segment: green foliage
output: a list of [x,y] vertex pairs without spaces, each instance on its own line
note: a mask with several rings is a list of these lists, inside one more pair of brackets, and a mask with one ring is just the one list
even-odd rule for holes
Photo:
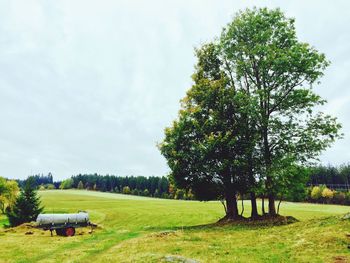
[[322,197],[326,199],[328,201],[329,201],[333,198],[334,194],[334,192],[328,188],[324,188],[322,192]]
[[150,196],[154,196],[156,191],[158,192],[159,196],[163,193],[168,193],[169,189],[169,182],[168,178],[164,176],[160,177],[154,176],[147,177],[143,176],[119,176],[109,175],[87,174],[79,174],[70,178],[73,180],[73,188],[78,188],[79,182],[82,181],[85,185],[85,189],[90,190],[96,190],[104,192],[121,192],[124,186],[128,186],[132,192],[135,188],[138,192],[138,195],[142,195],[144,190],[148,189]]
[[47,184],[46,187],[46,189],[51,190],[52,190],[56,189],[54,184]]
[[14,205],[19,189],[17,182],[12,180],[7,180],[4,178],[0,177],[0,209],[1,213],[5,213],[7,207],[11,208]]
[[343,204],[350,205],[350,192],[344,192],[332,190],[323,185],[319,186],[312,187],[311,191],[309,191],[309,195],[310,199],[314,202],[323,203],[331,203],[345,205]]
[[310,168],[311,171],[309,183],[312,185],[324,184],[328,185],[333,184],[337,184],[348,185],[349,187],[350,177],[350,164],[343,164],[339,166],[326,165],[328,166],[318,165],[320,166],[314,166]]
[[346,192],[345,195],[345,203],[348,205],[350,205],[350,192]]
[[[250,192],[261,193],[269,198],[269,213],[273,216],[276,212],[274,203],[276,196],[292,195],[296,191],[300,200],[303,194],[302,187],[305,177],[295,172],[298,166],[313,160],[336,139],[343,137],[340,133],[341,125],[332,117],[316,110],[318,106],[326,102],[312,91],[312,86],[318,82],[329,63],[324,55],[308,44],[298,41],[293,19],[288,19],[279,9],[255,8],[239,12],[223,30],[219,38],[196,49],[197,61],[193,78],[194,83],[183,100],[178,117],[169,128],[165,128],[165,138],[159,146],[161,152],[165,157],[172,172],[172,176],[177,187],[187,189],[191,188],[199,200],[224,199],[231,202],[237,194]],[[231,211],[232,205],[226,210]]]
[[42,191],[47,189],[45,187],[43,184],[39,186],[38,190]]
[[193,194],[191,189],[189,189],[186,194],[186,199],[189,200],[194,200],[195,198],[194,194]]
[[32,179],[28,179],[25,186],[23,190],[20,191],[20,194],[16,200],[13,207],[7,209],[6,213],[8,217],[11,226],[16,226],[21,224],[27,222],[35,221],[37,217],[43,210],[40,204],[40,200],[35,189]]
[[184,199],[185,195],[185,191],[181,189],[177,189],[175,197],[175,199],[181,199],[179,200]]
[[73,181],[70,177],[69,179],[63,180],[60,185],[59,188],[62,189],[71,189],[73,186]]
[[322,191],[323,191],[321,187],[317,186],[316,186],[312,188],[311,194],[311,198],[316,201],[320,199],[322,196]]
[[334,197],[334,203],[343,205],[344,203],[345,205],[346,196],[347,195],[343,192],[335,192]]
[[122,192],[124,194],[131,194],[130,188],[128,186],[124,186],[126,187],[123,187]]

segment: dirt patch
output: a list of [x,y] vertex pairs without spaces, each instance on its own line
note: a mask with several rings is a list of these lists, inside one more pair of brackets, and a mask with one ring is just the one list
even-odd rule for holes
[[336,263],[345,263],[349,262],[347,258],[343,256],[337,256],[333,257],[333,262]]
[[263,216],[259,216],[256,218],[250,218],[240,217],[232,219],[233,218],[227,218],[225,217],[221,219],[216,223],[215,224],[216,226],[229,225],[237,225],[258,226],[269,226],[286,225],[300,221],[295,218],[291,216],[285,216],[277,215],[275,216],[265,215]]
[[160,232],[153,235],[156,237],[161,237],[159,238],[170,236],[176,236],[176,232],[174,231],[162,231],[164,232]]

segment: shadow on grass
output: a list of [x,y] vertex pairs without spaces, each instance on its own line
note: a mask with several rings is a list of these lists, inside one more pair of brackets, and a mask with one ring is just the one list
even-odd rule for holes
[[212,230],[225,229],[229,228],[239,230],[237,229],[244,230],[254,230],[264,228],[268,228],[278,226],[282,226],[291,224],[300,221],[295,218],[291,216],[282,216],[278,215],[273,217],[267,215],[265,216],[260,216],[255,219],[241,217],[237,219],[229,219],[223,218],[218,221],[214,223],[205,224],[189,226],[182,226],[160,227],[150,227],[146,230],[158,231],[162,231],[167,232],[167,231],[188,230]]

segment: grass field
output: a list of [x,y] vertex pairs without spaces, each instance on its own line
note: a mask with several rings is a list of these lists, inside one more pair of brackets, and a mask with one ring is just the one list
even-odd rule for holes
[[[341,215],[350,211],[350,207],[342,206],[293,203],[282,203],[281,214],[294,216],[301,221],[290,225],[269,227],[257,227],[237,225],[224,227],[200,226],[213,223],[223,216],[223,208],[219,202],[208,202],[165,200],[77,190],[40,191],[45,209],[48,213],[76,212],[80,210],[87,210],[90,214],[91,220],[101,226],[90,235],[88,229],[78,229],[75,237],[50,237],[50,233],[35,229],[32,235],[24,235],[29,230],[24,227],[9,229],[0,228],[0,262],[168,262],[186,262],[181,259],[192,259],[202,262],[350,262],[350,251],[347,247],[350,241],[346,234],[350,232],[350,220],[341,220]],[[249,202],[245,202],[245,212],[249,215]],[[0,215],[0,225],[6,222],[5,217]]]

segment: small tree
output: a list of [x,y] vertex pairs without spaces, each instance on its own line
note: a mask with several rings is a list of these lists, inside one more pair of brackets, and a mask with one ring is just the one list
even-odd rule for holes
[[40,199],[37,195],[37,192],[33,186],[33,181],[30,177],[26,182],[24,189],[20,191],[20,194],[17,199],[12,209],[8,208],[6,213],[8,217],[11,226],[17,226],[23,223],[28,222],[35,221],[37,217],[43,210],[43,208],[40,203]]
[[131,192],[130,188],[128,186],[124,186],[126,187],[123,187],[122,192],[124,194],[130,194]]
[[2,213],[5,213],[6,208],[8,207],[12,207],[14,204],[16,200],[19,190],[18,184],[16,181],[12,180],[7,180],[1,177],[0,178],[0,209]]
[[82,181],[79,181],[77,188],[80,189],[84,189],[84,185],[83,185]]
[[322,196],[322,191],[323,191],[320,187],[316,186],[312,188],[311,195],[311,199],[316,200],[314,201],[318,201]]
[[69,179],[63,180],[62,183],[61,183],[59,188],[62,189],[71,189],[73,185],[73,181],[70,177]]
[[56,189],[54,184],[47,184],[46,187],[46,189],[51,190],[52,190]]
[[177,189],[175,198],[178,199],[184,199],[185,193],[185,191],[181,189]]
[[328,188],[326,187],[325,187],[322,192],[322,196],[328,204],[329,203],[330,203],[333,198],[334,194],[334,192]]
[[149,190],[147,189],[146,188],[143,192],[143,196],[149,196]]

